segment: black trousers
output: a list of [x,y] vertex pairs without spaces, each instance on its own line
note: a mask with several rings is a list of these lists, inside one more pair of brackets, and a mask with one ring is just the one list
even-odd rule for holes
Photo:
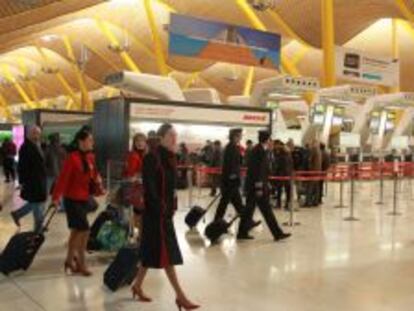
[[322,199],[324,196],[324,186],[325,182],[322,180],[320,181],[319,182],[319,191],[318,195],[319,195],[318,203],[322,204],[320,203],[322,203]]
[[7,181],[12,180],[14,181],[16,177],[15,168],[15,162],[13,158],[5,158],[3,161],[3,163],[4,173]]
[[283,232],[278,223],[270,204],[269,195],[264,195],[258,198],[255,193],[248,193],[247,196],[246,210],[242,218],[239,228],[239,234],[243,235],[248,234],[249,228],[250,230],[249,223],[250,219],[252,219],[257,205],[274,239],[283,234]]
[[211,195],[216,195],[217,189],[220,183],[220,175],[216,174],[212,174],[210,177],[211,187]]
[[317,206],[320,202],[321,197],[320,196],[320,181],[307,181],[306,190],[307,192],[305,205],[313,206]]
[[226,212],[227,208],[230,203],[232,204],[239,215],[243,215],[244,209],[241,195],[240,190],[238,186],[234,186],[232,187],[223,187],[221,190],[221,197],[214,219],[215,221],[223,219]]
[[286,201],[285,207],[287,207],[290,202],[291,198],[291,186],[290,181],[276,181],[275,183],[276,201],[278,206],[281,206],[282,200],[282,195],[285,191]]

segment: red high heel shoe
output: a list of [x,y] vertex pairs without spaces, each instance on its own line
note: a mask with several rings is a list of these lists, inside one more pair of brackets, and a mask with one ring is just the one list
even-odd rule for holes
[[88,277],[92,276],[92,272],[90,271],[85,267],[81,267],[80,265],[77,257],[74,257],[74,261],[76,265],[76,273],[77,273],[83,276]]
[[185,311],[198,309],[201,307],[198,305],[192,304],[188,302],[184,302],[179,300],[180,299],[176,299],[176,304],[178,308],[179,311],[182,311],[183,308]]
[[92,276],[92,272],[85,268],[79,268],[78,273],[83,276],[85,277],[89,277]]
[[138,301],[147,303],[152,302],[152,299],[149,297],[143,294],[142,290],[135,287],[131,287],[131,291],[132,293],[133,299]]

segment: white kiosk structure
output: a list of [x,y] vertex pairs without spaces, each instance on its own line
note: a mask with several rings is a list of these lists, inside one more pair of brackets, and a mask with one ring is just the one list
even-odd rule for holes
[[[311,128],[317,128],[319,133],[319,140],[328,145],[333,128],[338,127],[342,132],[342,128],[346,127],[350,133],[355,127],[357,118],[360,114],[365,101],[369,98],[377,94],[377,89],[374,87],[370,87],[355,85],[344,85],[340,86],[325,88],[318,91],[314,99],[311,109],[311,117],[310,115]],[[340,143],[341,147],[359,147],[358,143],[360,139],[355,135],[351,138],[352,134],[343,134],[341,131]],[[354,143],[345,143],[353,140]]]
[[[360,133],[363,139],[363,143],[370,142],[371,146],[373,152],[382,152],[389,142],[389,140],[395,140],[402,136],[411,125],[413,115],[412,111],[414,107],[414,93],[398,93],[394,94],[386,94],[373,97],[368,100],[356,121],[353,132]],[[396,120],[396,111],[400,110],[403,114],[401,121]],[[392,136],[388,136],[386,135],[392,132]]]
[[[297,145],[303,144],[303,137],[309,125],[308,119],[309,111],[309,106],[304,97],[307,92],[314,92],[318,90],[320,86],[319,82],[316,78],[302,77],[281,76],[262,80],[256,83],[249,101],[251,106],[259,106],[273,109],[273,138],[280,139],[284,141],[290,138],[294,140]],[[229,99],[234,103],[236,102],[241,104],[247,100],[242,97],[234,97]]]
[[174,101],[185,101],[184,95],[179,85],[173,78],[147,74],[138,73],[127,71],[122,71],[122,72],[111,74],[105,80],[106,84],[124,91],[152,98]]
[[187,101],[193,103],[200,103],[219,104],[217,105],[222,104],[220,97],[220,96],[217,90],[213,88],[189,88],[191,89],[184,90],[183,93],[186,100]]

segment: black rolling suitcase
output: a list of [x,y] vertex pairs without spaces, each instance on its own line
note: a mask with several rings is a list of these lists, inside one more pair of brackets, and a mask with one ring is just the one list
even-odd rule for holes
[[0,272],[6,275],[14,271],[21,270],[27,270],[32,263],[37,253],[45,240],[45,233],[47,230],[52,219],[57,212],[57,208],[54,206],[50,206],[47,211],[45,216],[46,222],[41,231],[39,232],[25,232],[16,234],[11,238],[0,257]]
[[199,206],[193,206],[186,216],[185,218],[185,222],[190,229],[196,227],[199,222],[218,199],[221,196],[217,194],[209,204],[206,209],[203,208]]
[[104,274],[104,283],[110,290],[114,292],[123,286],[130,285],[133,281],[135,277],[138,270],[138,266],[140,259],[140,255],[139,246],[135,245],[132,245],[121,248],[117,254],[114,260],[107,269]]
[[[140,250],[139,243],[131,243],[126,246],[121,248],[118,252],[115,258],[111,263],[106,270],[104,274],[103,281],[107,288],[114,292],[123,286],[130,285],[134,280],[138,270],[138,265],[140,261]],[[132,237],[133,229],[132,225],[130,222],[129,233]],[[133,214],[133,208],[131,205],[130,212],[131,218]]]
[[210,241],[213,244],[217,243],[222,235],[228,234],[228,230],[231,226],[239,217],[240,216],[236,216],[229,222],[228,222],[222,219],[217,221],[214,221],[207,226],[204,233],[205,235]]

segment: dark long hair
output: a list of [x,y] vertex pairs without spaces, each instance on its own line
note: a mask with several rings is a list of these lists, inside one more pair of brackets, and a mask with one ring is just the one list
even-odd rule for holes
[[85,125],[76,133],[74,138],[69,147],[69,152],[74,152],[79,151],[81,155],[82,164],[84,172],[89,172],[90,168],[88,162],[87,163],[86,153],[81,151],[79,147],[79,142],[84,140],[88,138],[92,134],[92,130],[90,126]]

